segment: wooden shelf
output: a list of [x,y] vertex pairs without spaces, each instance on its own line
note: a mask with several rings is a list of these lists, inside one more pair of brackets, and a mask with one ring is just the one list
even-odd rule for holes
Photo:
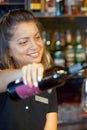
[[2,5],[9,5],[7,6],[12,5],[24,5],[26,3],[24,2],[2,2],[4,3],[0,3],[0,7]]
[[54,15],[50,16],[52,15],[46,15],[45,13],[39,12],[32,12],[36,17],[43,18],[76,18],[83,17],[87,17],[87,15],[82,15],[84,14],[78,15],[62,15],[58,16]]

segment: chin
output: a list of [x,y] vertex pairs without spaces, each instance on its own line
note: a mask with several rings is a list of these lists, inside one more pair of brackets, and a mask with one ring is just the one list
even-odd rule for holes
[[40,63],[41,62],[41,58],[40,60],[34,60],[30,63]]

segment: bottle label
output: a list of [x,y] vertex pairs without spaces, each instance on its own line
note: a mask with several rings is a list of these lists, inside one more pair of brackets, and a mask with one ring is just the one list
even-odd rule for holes
[[54,62],[54,64],[57,65],[63,66],[64,67],[65,66],[65,62],[64,59],[56,59],[55,57]]
[[76,60],[79,62],[83,61],[84,59],[85,61],[85,55],[82,51],[82,53],[77,53],[76,56]]
[[22,84],[20,85],[19,86],[15,88],[15,90],[18,96],[22,99],[24,99],[30,97],[34,95],[39,94],[42,92],[39,88],[40,87],[33,87],[31,88],[27,85]]
[[39,3],[31,3],[30,5],[30,9],[33,10],[40,10],[41,8],[41,4]]

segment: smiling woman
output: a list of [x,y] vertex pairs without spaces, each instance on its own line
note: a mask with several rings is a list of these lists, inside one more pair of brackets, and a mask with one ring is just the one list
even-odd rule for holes
[[22,23],[21,23],[15,26],[14,29],[14,36],[10,39],[9,43],[11,44],[9,44],[10,52],[11,57],[14,57],[14,59],[18,65],[23,66],[23,65],[35,62],[38,63],[40,62],[43,55],[43,51],[44,47],[43,41],[41,37],[40,33],[35,23],[33,22],[24,22]]
[[[38,83],[43,77],[44,70],[45,70],[51,66],[52,66],[52,60],[44,45],[42,38],[41,33],[40,23],[37,20],[33,15],[32,13],[26,10],[12,10],[9,12],[4,16],[2,18],[0,22],[0,70],[1,68],[0,75],[0,129],[3,130],[33,130],[56,130],[57,128],[57,98],[55,90],[51,90],[53,91],[51,93],[45,92],[42,94],[33,96],[33,97],[24,100],[18,101],[17,102],[10,99],[8,95],[5,93],[7,89],[7,86],[9,83],[18,79],[23,79],[23,83],[29,85],[29,87],[34,87],[32,86],[38,87]],[[43,100],[41,99],[45,99],[45,101]],[[46,103],[44,102],[47,101]]]

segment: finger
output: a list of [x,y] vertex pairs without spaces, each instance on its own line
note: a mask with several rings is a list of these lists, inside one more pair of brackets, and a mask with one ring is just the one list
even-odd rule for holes
[[22,76],[24,84],[27,85],[26,74],[27,67],[25,66],[22,67],[22,72],[23,78]]
[[38,64],[34,63],[32,65],[32,80],[34,87],[38,87],[38,76],[37,78],[38,74]]
[[39,64],[38,71],[38,82],[39,80],[40,82],[43,77],[44,68],[42,64]]
[[32,67],[30,63],[27,67],[27,79],[26,77],[27,81],[27,82],[30,88],[32,88],[33,85],[32,80]]

